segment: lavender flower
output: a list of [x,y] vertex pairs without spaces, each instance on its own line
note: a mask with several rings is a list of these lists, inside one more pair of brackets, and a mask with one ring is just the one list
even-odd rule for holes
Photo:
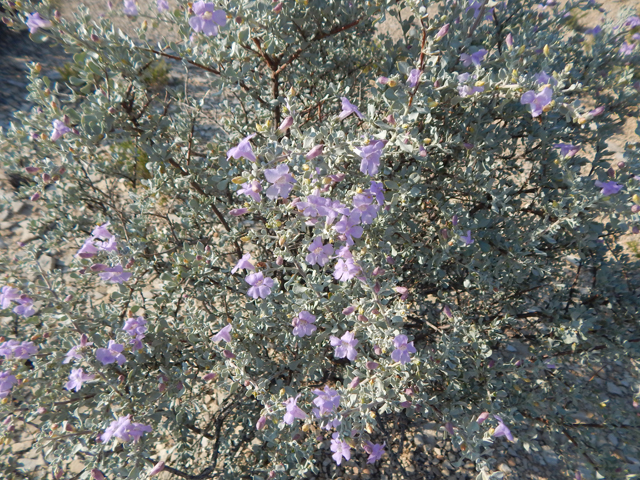
[[279,127],[278,128],[279,131],[284,132],[292,126],[294,121],[292,116],[287,116],[281,123]]
[[215,343],[218,343],[223,340],[227,343],[231,343],[231,338],[230,333],[232,330],[232,325],[229,324],[221,329],[217,334],[212,337],[212,341]]
[[157,8],[158,12],[162,13],[162,12],[170,10],[169,9],[169,5],[167,0],[157,0]]
[[595,182],[595,186],[601,188],[601,194],[604,196],[608,196],[616,194],[623,188],[623,186],[613,181],[601,182],[597,180]]
[[437,33],[434,38],[435,42],[441,39],[445,36],[446,36],[448,32],[450,27],[450,23],[446,23],[448,24],[443,25]]
[[142,339],[144,339],[145,335],[147,331],[146,320],[141,316],[135,318],[128,318],[125,323],[123,330],[129,334],[132,338],[129,343],[133,345],[133,350],[138,350],[143,348]]
[[356,106],[351,103],[346,97],[341,97],[342,105],[342,111],[339,115],[339,120],[343,120],[352,114],[356,114],[359,119],[363,120],[364,118],[363,116]]
[[314,146],[306,155],[305,158],[309,160],[317,157],[323,154],[323,151],[324,145],[322,144]]
[[301,338],[305,336],[305,335],[310,336],[318,329],[314,324],[316,320],[316,316],[312,315],[309,311],[303,310],[292,320],[293,334]]
[[319,408],[314,410],[314,414],[319,418],[334,411],[340,404],[341,398],[337,391],[325,385],[324,390],[320,390],[316,389],[312,391],[317,397],[312,402]]
[[137,6],[135,0],[124,0],[124,4],[123,11],[124,14],[130,16],[136,16],[138,15],[138,11]]
[[633,43],[623,42],[619,50],[620,54],[626,56],[632,54],[637,44]]
[[222,10],[215,10],[215,5],[212,3],[206,3],[203,1],[194,2],[192,9],[196,16],[189,18],[189,24],[195,32],[201,32],[207,36],[217,36],[220,27],[224,27],[226,24],[226,13]]
[[554,77],[549,75],[543,70],[538,74],[534,75],[536,82],[542,85],[550,84],[551,85],[556,85],[557,81]]
[[587,116],[592,118],[601,115],[604,111],[606,106],[602,105],[592,110],[587,113]]
[[355,337],[353,332],[347,332],[340,338],[334,336],[330,336],[330,342],[332,346],[336,347],[335,354],[336,358],[346,358],[351,361],[354,361],[357,356],[357,353],[355,347],[359,342]]
[[357,215],[349,217],[343,215],[342,219],[332,228],[346,237],[347,245],[351,246],[355,243],[352,237],[361,238],[363,231],[362,227],[359,224],[361,219]]
[[636,16],[630,16],[625,23],[625,26],[632,28],[640,26],[640,17]]
[[339,259],[336,264],[333,276],[338,280],[343,282],[350,280],[355,277],[361,273],[361,268],[356,264],[352,258],[348,258],[344,259]]
[[7,371],[2,371],[0,374],[0,398],[3,398],[7,397],[9,393],[13,386],[18,384],[17,378],[13,375],[12,375]]
[[602,32],[602,28],[598,25],[593,28],[589,29],[586,30],[585,33],[588,34],[596,36]]
[[415,88],[418,84],[422,72],[418,69],[412,69],[408,77],[407,83],[411,88]]
[[506,37],[505,38],[505,42],[509,50],[511,50],[513,46],[513,37],[511,33],[508,33]]
[[283,420],[286,424],[291,425],[294,423],[295,419],[305,419],[308,415],[297,406],[297,401],[300,396],[299,394],[295,397],[291,397],[282,403],[286,406],[286,412],[283,418]]
[[510,430],[504,423],[500,416],[494,414],[494,418],[499,422],[499,426],[494,430],[493,436],[497,438],[497,437],[504,436],[510,441],[514,441],[514,438]]
[[384,187],[382,182],[377,182],[372,180],[370,186],[368,190],[369,193],[375,196],[376,200],[379,205],[383,205],[385,201],[384,194]]
[[391,354],[391,358],[395,361],[404,364],[408,363],[410,359],[409,353],[416,353],[416,350],[412,342],[408,342],[408,339],[406,335],[400,334],[395,337],[394,342],[394,346],[397,348]]
[[266,190],[266,195],[271,199],[276,199],[279,195],[283,198],[287,198],[293,187],[293,185],[296,181],[294,177],[288,173],[290,168],[285,164],[280,164],[274,169],[267,169],[263,172],[268,182],[273,184]]
[[82,334],[81,337],[80,344],[72,347],[67,353],[64,360],[63,359],[63,364],[67,364],[73,359],[82,360],[84,357],[81,351],[86,347],[93,345],[93,342],[88,342],[88,338],[86,334]]
[[531,110],[532,117],[537,117],[541,115],[544,107],[548,105],[551,102],[553,93],[552,89],[550,87],[546,87],[538,94],[531,90],[526,92],[522,95],[520,102],[524,105],[528,104]]
[[117,265],[114,267],[109,267],[99,274],[101,279],[110,283],[116,283],[120,284],[127,281],[132,277],[132,273],[124,271],[122,265]]
[[102,435],[100,435],[100,439],[104,444],[115,437],[122,442],[129,442],[133,441],[137,442],[145,432],[151,432],[153,427],[139,423],[131,423],[131,415],[127,415],[126,417],[120,417],[112,422]]
[[107,348],[100,348],[96,350],[96,357],[103,365],[107,365],[116,362],[121,366],[126,362],[126,358],[124,356],[121,352],[124,350],[124,345],[118,344],[114,341],[110,340]]
[[10,307],[13,301],[17,301],[21,295],[19,290],[9,286],[3,286],[0,295],[0,309],[6,309]]
[[333,254],[334,250],[333,246],[329,243],[324,246],[322,242],[322,237],[316,237],[311,244],[307,247],[310,252],[306,257],[306,261],[309,265],[313,265],[317,264],[323,268],[328,261],[329,256]]
[[483,60],[485,55],[487,54],[487,50],[481,49],[471,55],[462,53],[460,56],[460,58],[466,68],[472,65],[476,66],[480,66]]
[[355,149],[355,152],[362,158],[360,167],[360,171],[370,176],[376,175],[379,171],[380,159],[385,142],[379,140],[375,140],[365,146]]
[[82,367],[77,369],[72,369],[71,373],[70,373],[68,382],[65,385],[65,389],[70,390],[75,390],[77,393],[82,387],[83,383],[95,379],[95,375],[91,374],[84,373]]
[[386,442],[382,444],[374,444],[370,442],[366,442],[364,445],[365,450],[369,455],[367,462],[367,464],[372,464],[379,460],[384,455]]
[[33,307],[33,300],[29,297],[25,295],[21,295],[17,301],[20,305],[16,306],[12,311],[18,315],[20,315],[26,318],[30,317],[36,313],[36,311]]
[[333,453],[332,457],[338,466],[340,465],[343,457],[348,461],[350,460],[350,447],[348,443],[339,439],[339,435],[338,432],[334,432],[332,436],[331,444],[330,448]]
[[48,20],[42,18],[38,12],[34,12],[30,14],[27,14],[26,24],[29,29],[29,32],[32,34],[36,33],[38,29],[51,27],[52,23]]
[[467,231],[466,237],[465,235],[461,235],[460,237],[463,242],[464,242],[466,246],[468,246],[474,243],[474,239],[471,236],[471,232],[472,231],[468,230]]
[[271,289],[274,285],[273,279],[269,277],[264,277],[262,272],[259,272],[248,275],[244,281],[252,287],[248,289],[247,295],[255,299],[261,298],[265,298],[271,293]]
[[66,134],[72,131],[71,129],[65,125],[62,121],[56,119],[52,122],[53,126],[53,129],[51,133],[50,138],[52,141],[56,141]]
[[247,213],[249,209],[245,208],[237,208],[239,209],[235,209],[229,210],[229,214],[233,216],[241,216]]
[[94,244],[94,238],[88,238],[80,249],[78,250],[77,255],[83,258],[90,258],[94,256],[99,252],[98,248]]
[[571,144],[562,143],[553,144],[553,147],[559,149],[562,156],[565,157],[570,158],[576,155],[581,148],[581,146],[575,146]]
[[357,218],[364,224],[371,224],[377,216],[379,207],[372,205],[373,199],[373,195],[364,193],[362,194],[356,194],[353,199],[354,209],[351,216],[357,215]]
[[0,356],[4,356],[7,359],[14,359],[27,360],[33,355],[37,354],[38,348],[31,342],[24,341],[20,343],[15,340],[10,340],[0,344]]
[[478,424],[482,424],[489,416],[490,415],[489,412],[483,412],[483,413],[479,415],[476,421]]
[[457,88],[459,96],[463,98],[470,96],[472,96],[476,93],[481,93],[484,91],[484,87],[480,86],[460,85],[459,84]]
[[160,461],[147,473],[148,477],[151,477],[156,475],[165,469],[165,462],[161,461]]
[[243,269],[251,271],[255,271],[255,266],[250,262],[251,258],[251,255],[252,254],[248,253],[243,255],[243,256],[238,262],[235,267],[231,270],[231,273],[234,274],[239,270]]
[[311,217],[326,216],[330,214],[332,203],[330,199],[315,194],[311,194],[306,197],[305,201],[301,201],[296,204],[296,207],[307,217]]
[[254,181],[244,183],[240,189],[236,192],[237,196],[242,194],[251,197],[254,202],[260,202],[261,198],[260,193],[262,189],[260,181],[256,180],[252,180]]
[[[237,146],[232,148],[228,150],[227,155],[227,161],[231,158],[238,159],[245,158],[255,163],[256,158],[253,152],[250,140],[257,135],[254,133],[242,139]],[[205,3],[203,2],[196,2],[199,3]],[[191,18],[197,18],[196,16]]]

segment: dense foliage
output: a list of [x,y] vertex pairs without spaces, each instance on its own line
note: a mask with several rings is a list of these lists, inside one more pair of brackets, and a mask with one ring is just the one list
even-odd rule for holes
[[[491,465],[493,442],[526,441],[538,428],[563,433],[584,413],[601,428],[638,427],[637,417],[601,408],[587,367],[595,355],[620,360],[638,356],[638,277],[618,238],[640,226],[639,145],[627,144],[623,161],[614,158],[606,144],[638,106],[638,17],[621,18],[586,32],[575,23],[583,11],[597,7],[586,1],[540,5],[528,0],[442,2],[436,9],[422,1],[246,0],[117,3],[103,19],[81,12],[74,18],[62,18],[48,2],[3,2],[5,22],[15,28],[30,28],[33,41],[61,43],[74,58],[73,74],[56,83],[31,64],[29,99],[38,106],[20,114],[1,138],[5,170],[23,178],[19,193],[47,207],[30,228],[40,237],[3,264],[0,389],[5,445],[0,452],[0,467],[6,476],[28,477],[11,445],[35,427],[34,448],[44,449],[51,473],[63,476],[75,458],[84,466],[78,478],[137,478],[163,470],[184,478],[294,478],[316,470],[322,458],[391,464],[392,443],[380,420],[391,416],[438,421],[479,469]],[[602,475],[612,475],[620,465],[606,451],[595,451],[588,429],[573,428],[568,437]],[[183,76],[179,83],[152,81],[149,72],[161,60]],[[51,251],[71,259],[51,272],[43,271],[35,259]],[[137,16],[135,35],[112,27],[113,16]],[[399,35],[381,34],[377,26],[389,16],[401,23]],[[188,84],[195,72],[206,74],[206,91]],[[638,442],[637,429],[621,429],[627,441]]]

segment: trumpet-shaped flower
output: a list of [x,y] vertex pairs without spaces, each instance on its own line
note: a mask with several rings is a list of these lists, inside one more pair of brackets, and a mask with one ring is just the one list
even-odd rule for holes
[[476,66],[480,66],[483,60],[485,55],[487,54],[487,50],[481,49],[471,55],[462,53],[460,56],[460,58],[466,68],[472,65]]
[[125,15],[132,16],[136,16],[138,15],[138,11],[137,6],[135,0],[124,0],[123,12]]
[[30,14],[27,14],[26,24],[29,29],[29,32],[32,34],[36,33],[38,29],[51,27],[52,23],[48,20],[42,18],[38,12],[34,12]]
[[131,415],[127,415],[126,417],[120,417],[112,422],[102,435],[99,437],[104,444],[114,437],[123,442],[139,441],[139,440],[144,433],[152,431],[152,427],[144,424],[131,422]]
[[0,309],[6,309],[12,305],[12,301],[17,301],[21,296],[20,291],[17,289],[9,286],[5,286],[1,288],[0,299]]
[[333,246],[329,243],[325,245],[323,245],[321,237],[316,237],[311,244],[307,247],[310,253],[306,257],[306,262],[310,265],[318,264],[320,266],[324,266],[329,260],[329,256],[333,254],[334,250]]
[[26,318],[27,318],[35,314],[36,310],[33,307],[33,300],[29,297],[25,295],[21,295],[19,299],[15,300],[20,304],[18,306],[14,307],[13,312]]
[[107,348],[100,348],[96,350],[96,357],[103,365],[107,365],[116,362],[120,365],[123,365],[126,361],[126,359],[122,353],[124,349],[124,345],[118,344],[114,340],[110,340]]
[[353,245],[354,241],[352,237],[361,238],[363,231],[362,227],[359,225],[360,219],[358,215],[356,215],[349,217],[343,215],[342,219],[332,228],[346,237],[346,241],[349,246]]
[[332,346],[336,347],[335,354],[336,358],[346,358],[351,361],[354,361],[357,356],[357,352],[355,348],[359,341],[355,337],[354,332],[346,332],[340,339],[334,336],[330,336],[330,342]]
[[312,391],[317,397],[312,401],[319,409],[314,409],[314,413],[318,418],[332,412],[340,405],[341,398],[337,391],[325,385],[324,390],[316,389]]
[[276,199],[279,195],[283,198],[287,198],[293,187],[293,185],[296,181],[294,177],[290,174],[288,165],[284,164],[280,164],[274,169],[267,169],[263,172],[268,182],[272,184],[266,191],[266,195],[271,199]]
[[500,416],[494,414],[494,418],[499,422],[499,426],[494,430],[493,436],[496,437],[504,436],[510,441],[514,441],[514,438],[510,430],[503,421]]
[[364,449],[369,455],[367,460],[367,464],[372,464],[379,460],[384,455],[386,442],[382,444],[374,444],[370,442],[366,442],[364,445]]
[[51,133],[50,138],[52,141],[56,141],[66,134],[72,131],[71,129],[65,125],[62,121],[56,119],[52,122],[53,126],[53,129]]
[[338,466],[341,464],[343,458],[348,461],[350,460],[350,451],[351,449],[348,443],[339,439],[339,435],[338,432],[333,432],[330,448],[333,453],[332,457]]
[[549,104],[552,100],[553,90],[549,87],[545,87],[541,92],[537,94],[532,90],[525,92],[522,96],[520,101],[522,105],[528,104],[531,110],[531,114],[534,118],[539,116],[543,113],[543,108]]
[[421,73],[422,73],[420,69],[412,69],[408,77],[407,83],[411,88],[415,88],[417,86],[420,79]]
[[212,3],[207,3],[203,1],[194,2],[192,9],[195,15],[189,19],[189,25],[197,32],[202,33],[207,36],[216,36],[219,31],[219,27],[224,27],[227,21],[226,14],[223,10],[215,10],[215,5]]
[[571,144],[562,143],[553,144],[553,147],[559,149],[562,156],[565,157],[570,158],[576,155],[581,148],[581,146],[575,146]]
[[359,148],[355,148],[355,152],[361,157],[360,171],[370,176],[374,176],[378,173],[380,164],[380,159],[385,142],[378,140],[374,140],[367,145]]
[[99,275],[101,279],[110,283],[116,283],[120,284],[127,281],[132,277],[132,273],[124,271],[122,265],[117,265],[114,267],[109,267],[102,271]]
[[0,398],[4,398],[7,397],[10,391],[14,385],[18,384],[17,378],[13,375],[12,375],[7,371],[0,371]]
[[352,211],[351,216],[357,215],[357,218],[364,224],[371,224],[377,216],[379,207],[372,204],[373,200],[373,195],[366,193],[356,194],[353,199],[354,210]]
[[82,334],[81,337],[80,344],[72,347],[65,355],[65,359],[63,360],[63,364],[67,364],[73,359],[82,360],[84,357],[82,350],[86,347],[93,345],[93,342],[89,342],[86,334]]
[[235,267],[231,270],[231,273],[234,274],[239,270],[243,269],[253,271],[255,271],[255,267],[251,261],[251,255],[252,254],[248,253],[243,255],[243,256],[238,262]]
[[236,192],[237,196],[242,194],[251,197],[254,202],[260,202],[261,200],[260,192],[262,191],[261,183],[257,180],[252,180],[254,181],[244,183],[240,189]]
[[157,9],[159,13],[170,10],[169,9],[169,5],[167,0],[157,0]]
[[608,196],[616,194],[623,188],[623,186],[613,181],[609,181],[605,182],[595,181],[595,186],[601,188],[601,195]]
[[339,115],[339,120],[343,120],[352,114],[356,114],[359,119],[363,120],[364,118],[363,116],[356,106],[351,103],[346,97],[341,97],[342,105],[342,111]]
[[15,340],[10,340],[0,344],[0,356],[2,356],[6,359],[17,359],[26,360],[37,353],[38,349],[32,342],[24,341],[21,343]]
[[286,412],[283,418],[283,420],[286,424],[291,425],[295,422],[295,419],[305,419],[308,415],[297,406],[297,401],[300,396],[299,394],[295,397],[291,397],[282,403],[286,406]]
[[[253,152],[250,140],[257,135],[254,133],[242,139],[237,146],[232,148],[228,150],[227,155],[227,161],[231,158],[238,159],[245,158],[255,163],[256,158]],[[196,2],[199,3],[204,3],[202,2]]]
[[227,343],[231,343],[231,338],[230,333],[232,330],[232,325],[229,324],[221,329],[217,334],[212,337],[212,341],[215,343],[218,343],[223,340]]
[[310,336],[318,329],[314,324],[316,320],[316,316],[312,315],[309,311],[303,310],[292,320],[293,334],[301,338],[305,336],[305,335]]
[[245,282],[251,286],[248,290],[247,295],[255,299],[261,298],[265,298],[271,293],[271,289],[274,285],[273,279],[269,277],[264,277],[262,272],[259,272],[248,275],[245,279]]
[[72,369],[71,373],[70,373],[68,382],[65,385],[65,389],[70,390],[75,390],[77,393],[82,387],[83,383],[90,381],[95,379],[95,375],[85,373],[81,367],[77,369]]
[[391,358],[395,361],[404,364],[408,363],[410,360],[409,354],[416,353],[416,350],[412,342],[408,342],[408,339],[406,335],[400,334],[395,337],[394,342],[394,346],[397,348],[391,354]]

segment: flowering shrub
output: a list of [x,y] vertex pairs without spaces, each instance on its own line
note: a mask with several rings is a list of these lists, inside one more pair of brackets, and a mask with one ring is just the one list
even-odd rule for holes
[[[62,18],[44,2],[4,2],[6,24],[30,29],[33,41],[62,43],[79,68],[68,84],[52,82],[35,63],[29,67],[31,112],[20,112],[2,139],[4,168],[27,179],[19,192],[47,209],[30,227],[41,238],[4,263],[1,386],[4,443],[0,463],[6,475],[14,473],[19,456],[10,446],[36,425],[33,448],[43,450],[54,478],[66,478],[74,458],[84,465],[76,478],[140,478],[163,471],[184,478],[293,478],[317,471],[324,458],[386,465],[399,475],[392,439],[384,426],[390,417],[438,422],[479,469],[492,466],[492,443],[525,441],[539,429],[567,434],[578,450],[588,452],[589,467],[606,475],[621,467],[606,449],[594,451],[588,432],[575,427],[575,414],[588,412],[598,427],[613,429],[638,419],[602,408],[586,367],[597,355],[619,359],[638,354],[636,267],[617,243],[622,234],[639,231],[640,175],[638,144],[627,144],[623,160],[615,159],[605,143],[639,104],[637,25],[626,18],[606,22],[588,34],[572,28],[572,19],[596,5],[586,1],[544,6],[528,0],[442,2],[440,11],[430,16],[420,0],[371,0],[366,2],[234,0],[187,3],[181,0],[114,3],[111,15],[129,15],[140,25],[134,38],[112,27],[110,16]],[[179,70],[204,73],[215,100],[185,83],[159,93],[142,80],[148,67],[161,57]],[[45,273],[35,261],[41,252],[71,252],[64,267]],[[403,9],[400,38],[377,34],[377,23]],[[144,169],[131,166],[115,146],[126,143],[145,155]],[[626,441],[638,444],[637,429],[628,428]]]

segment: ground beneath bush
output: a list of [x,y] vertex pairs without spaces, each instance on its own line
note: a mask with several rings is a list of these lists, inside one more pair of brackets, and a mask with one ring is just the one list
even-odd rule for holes
[[[475,464],[465,459],[465,455],[451,443],[443,425],[404,417],[396,418],[388,423],[387,449],[390,453],[386,461],[377,466],[366,465],[364,457],[351,460],[337,468],[330,456],[328,440],[322,444],[324,456],[317,459],[322,472],[314,478],[377,479],[384,480],[393,476],[408,479],[429,479],[448,478],[460,480],[475,478],[477,474]],[[590,469],[588,459],[572,444],[570,436],[551,436],[541,428],[536,435],[510,443],[501,438],[487,448],[487,455],[495,460],[493,471],[503,472],[505,478],[546,480],[575,478],[574,466],[579,465],[585,479],[593,478],[587,473]],[[55,80],[62,78],[56,69],[70,60],[59,46],[32,43],[27,32],[15,33],[0,25],[0,127],[9,128],[13,113],[18,110],[29,110],[33,105],[27,100],[26,63],[40,62],[46,75]],[[39,238],[29,232],[28,221],[40,212],[39,205],[17,196],[14,189],[15,180],[3,175],[0,179],[0,249],[7,249],[11,255],[28,242],[40,242]],[[583,374],[593,375],[591,380],[600,392],[600,399],[607,408],[630,411],[632,399],[640,380],[631,376],[628,362],[607,360],[604,355],[600,363],[588,366]],[[640,474],[640,446],[625,442],[624,433],[614,434],[594,430],[592,448],[605,449],[620,462],[621,470]],[[71,260],[69,252],[47,251],[37,259],[45,272],[58,268],[65,268]],[[625,140],[631,140],[636,124],[629,121],[609,147],[621,161]],[[639,0],[605,1],[606,9],[613,15],[627,5],[639,5]],[[190,72],[190,88],[206,89],[207,80],[197,72]],[[86,0],[86,4],[95,16],[105,12],[106,0]],[[119,14],[116,20],[117,26],[130,32],[136,21]],[[70,16],[80,2],[69,0],[59,6],[63,16]],[[580,21],[585,25],[593,25],[599,21],[601,13],[593,12]],[[170,82],[183,82],[185,73],[177,67],[170,75]],[[390,20],[382,27],[393,34],[398,34],[397,24]],[[24,461],[26,467],[31,469],[42,462],[36,458]],[[199,133],[206,138],[210,130],[217,127],[213,124],[205,126]],[[526,346],[516,344],[515,349],[522,348],[523,359],[527,354]],[[96,294],[104,298],[106,291]],[[146,1],[139,0],[142,9]]]

